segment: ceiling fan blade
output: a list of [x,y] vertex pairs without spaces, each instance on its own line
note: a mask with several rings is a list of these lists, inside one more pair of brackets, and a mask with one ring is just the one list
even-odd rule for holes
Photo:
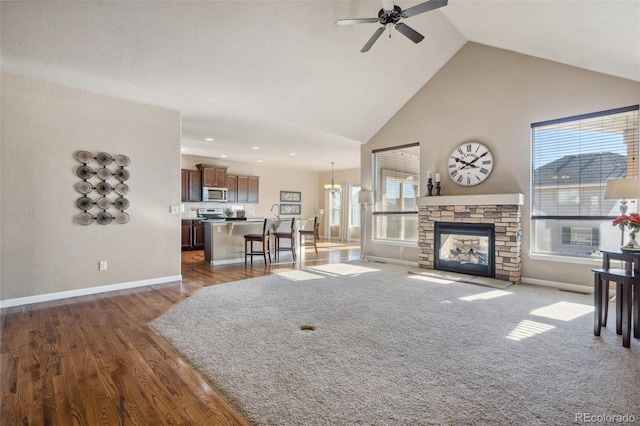
[[350,25],[354,24],[371,23],[376,23],[378,22],[378,18],[356,18],[354,19],[341,19],[336,21],[337,26],[338,25]]
[[361,50],[361,53],[364,53],[368,52],[373,45],[385,30],[384,26],[378,29],[369,40]]
[[419,33],[410,27],[403,23],[395,24],[395,28],[402,34],[408,38],[415,43],[418,43],[424,39],[424,36]]
[[394,1],[392,0],[382,0],[382,8],[385,10],[394,10]]
[[402,17],[406,18],[410,17],[433,10],[447,5],[448,0],[431,0],[424,3],[414,6],[402,11]]

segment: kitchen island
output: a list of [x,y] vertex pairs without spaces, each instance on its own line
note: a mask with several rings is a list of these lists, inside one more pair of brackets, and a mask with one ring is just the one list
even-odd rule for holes
[[227,221],[205,220],[204,244],[205,260],[212,265],[221,265],[235,263],[244,262],[244,234],[262,234],[264,219],[249,219],[245,221]]

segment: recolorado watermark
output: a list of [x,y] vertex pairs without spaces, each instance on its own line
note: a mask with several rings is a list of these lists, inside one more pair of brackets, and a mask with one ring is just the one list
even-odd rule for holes
[[586,412],[579,413],[575,413],[574,422],[579,424],[594,423],[624,423],[631,424],[636,422],[636,417],[633,415],[628,413],[624,414],[593,413]]

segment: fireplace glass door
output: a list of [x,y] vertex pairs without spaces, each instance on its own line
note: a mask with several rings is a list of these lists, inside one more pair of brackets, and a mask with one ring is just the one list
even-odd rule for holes
[[493,224],[457,223],[435,222],[435,244],[436,252],[434,258],[435,269],[480,276],[495,277],[495,249],[494,236],[495,228]]

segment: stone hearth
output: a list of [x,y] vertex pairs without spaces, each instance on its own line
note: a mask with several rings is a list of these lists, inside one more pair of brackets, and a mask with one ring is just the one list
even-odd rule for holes
[[522,270],[521,257],[521,209],[524,199],[523,194],[492,194],[490,195],[456,196],[439,196],[421,197],[417,199],[418,209],[418,263],[420,268],[429,269],[434,269],[435,238],[434,231],[436,222],[478,223],[495,224],[495,278],[516,283],[520,282]]

